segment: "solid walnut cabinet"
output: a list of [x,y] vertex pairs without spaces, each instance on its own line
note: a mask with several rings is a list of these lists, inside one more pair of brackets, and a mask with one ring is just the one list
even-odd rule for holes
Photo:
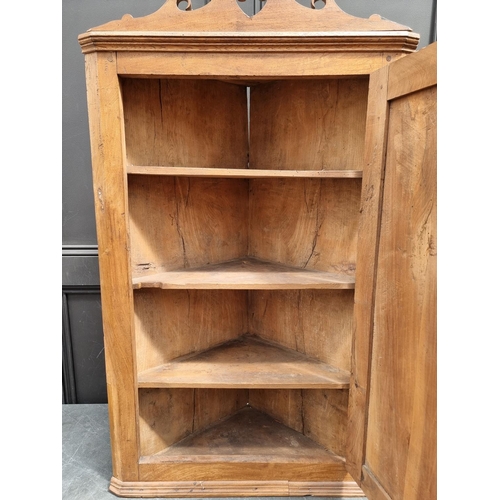
[[129,16],[88,31],[78,38],[85,54],[101,283],[113,470],[110,489],[120,496],[275,496],[334,495],[402,499],[435,497],[435,280],[436,46],[414,53],[419,38],[410,29],[375,16],[367,20],[346,15],[330,0],[322,10],[308,9],[291,0],[269,0],[261,12],[249,19],[233,0],[213,0],[203,8],[184,12],[170,0],[158,12],[137,20]]

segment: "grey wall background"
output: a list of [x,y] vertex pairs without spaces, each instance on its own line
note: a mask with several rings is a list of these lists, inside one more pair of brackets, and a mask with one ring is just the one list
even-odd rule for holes
[[[121,17],[127,13],[137,17],[155,12],[165,0],[62,0],[62,7],[62,333],[62,358],[63,372],[62,395],[63,403],[107,403],[106,391],[102,323],[99,289],[98,256],[94,213],[84,65],[84,58],[77,40],[78,35],[93,27]],[[436,40],[436,0],[337,0],[337,4],[347,13],[366,18],[375,13],[410,27],[421,36],[419,49]],[[248,15],[258,12],[264,3],[259,0],[247,0],[239,4]],[[193,8],[204,5],[205,0],[193,0]],[[299,0],[302,4],[309,5],[309,0]]]

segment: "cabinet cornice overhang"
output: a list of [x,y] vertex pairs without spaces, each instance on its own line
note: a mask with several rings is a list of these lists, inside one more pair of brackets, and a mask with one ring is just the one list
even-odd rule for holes
[[91,29],[78,37],[83,53],[98,51],[127,51],[166,52],[184,51],[211,52],[281,52],[321,51],[332,52],[412,52],[416,50],[420,37],[409,28],[374,15],[368,19],[358,18],[342,11],[333,0],[327,0],[323,9],[317,10],[305,7],[292,0],[269,0],[260,12],[250,18],[238,6],[236,0],[213,0],[205,6],[193,11],[184,11],[177,8],[177,0],[167,0],[163,6],[153,14],[138,18],[126,15],[121,19]]
[[83,54],[97,51],[158,52],[176,52],[181,51],[192,52],[283,52],[406,52],[415,52],[420,38],[415,33],[399,31],[375,33],[371,32],[341,33],[323,32],[313,33],[245,33],[243,37],[241,33],[193,33],[183,36],[175,32],[130,32],[126,33],[90,31],[79,37]]

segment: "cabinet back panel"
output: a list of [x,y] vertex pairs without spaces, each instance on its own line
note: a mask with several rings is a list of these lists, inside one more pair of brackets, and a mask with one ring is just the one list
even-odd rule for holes
[[362,169],[363,161],[365,128],[368,88],[368,79],[338,79],[328,80],[279,81],[251,87],[250,102],[250,168],[271,169],[313,170],[334,169]]
[[180,356],[204,350],[247,333],[248,328],[247,315],[247,292],[238,290],[163,290],[145,289],[134,291],[135,315],[135,331],[137,355],[137,368],[139,372],[157,366]]
[[[141,456],[151,455],[162,451],[186,437],[233,415],[239,410],[249,406],[268,415],[280,423],[304,435],[323,447],[341,456],[344,455],[348,390],[310,390],[198,389],[139,389],[139,403]],[[212,450],[213,454],[217,455],[217,450]],[[272,449],[264,453],[272,453]]]
[[132,271],[135,276],[169,270],[195,267],[242,257],[247,254],[248,240],[248,179],[188,178],[156,176],[128,176],[131,253]]
[[179,167],[201,167],[246,168],[248,161],[247,102],[246,89],[241,86],[213,80],[157,79],[125,79],[121,79],[127,159],[128,164]]
[[264,390],[249,390],[250,406],[266,413],[285,425],[303,434],[327,449],[341,456],[345,456],[345,449],[348,397],[348,390],[303,389],[291,390],[281,390],[268,389]]
[[249,254],[254,257],[298,267],[326,271],[354,274],[355,269],[361,186],[361,179],[251,179],[249,201]]
[[140,389],[139,394],[139,425],[141,456],[154,454],[190,435],[209,426],[218,420],[234,413],[245,406],[248,400],[248,391],[244,389],[234,390],[194,389]]
[[351,351],[353,324],[354,290],[294,290],[272,291],[249,291],[249,332],[255,334],[284,346],[298,351],[323,362],[344,370],[350,371]]

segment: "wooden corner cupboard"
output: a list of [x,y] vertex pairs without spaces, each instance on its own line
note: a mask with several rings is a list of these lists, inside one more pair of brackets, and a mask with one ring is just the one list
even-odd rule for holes
[[398,500],[433,500],[436,493],[436,43],[417,52],[418,36],[408,28],[376,16],[364,20],[346,14],[331,0],[321,9],[307,8],[291,0],[268,0],[261,12],[249,18],[234,0],[213,0],[202,8],[181,10],[176,0],[168,0],[156,13],[140,18],[124,17],[86,32],[78,37],[85,57],[101,285],[113,472],[110,490],[123,497],[345,496]]

